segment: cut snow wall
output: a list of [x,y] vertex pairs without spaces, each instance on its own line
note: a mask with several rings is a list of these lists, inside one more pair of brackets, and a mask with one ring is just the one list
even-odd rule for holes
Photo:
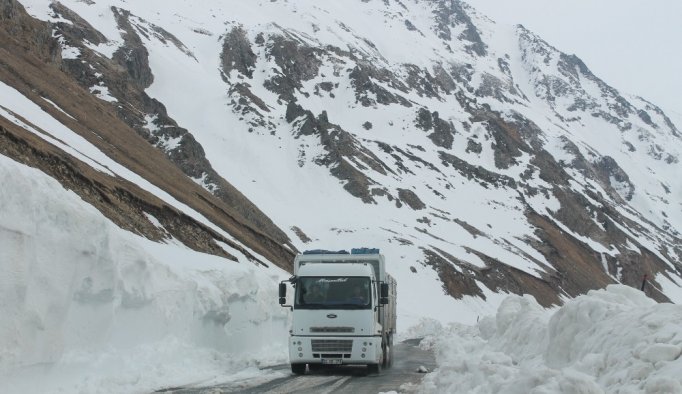
[[[173,361],[169,357],[184,358],[189,354],[148,353],[150,343],[156,351],[171,346],[186,350],[202,348],[215,353],[210,357],[234,360],[278,360],[286,358],[287,312],[277,304],[276,288],[280,273],[247,263],[235,263],[213,256],[197,253],[181,246],[157,244],[119,229],[75,194],[63,189],[59,183],[40,172],[0,156],[0,313],[0,377],[40,365],[55,366],[77,359],[85,365],[111,353],[128,353],[132,355],[144,348],[146,362],[159,366]],[[129,360],[141,359],[130,355]]]

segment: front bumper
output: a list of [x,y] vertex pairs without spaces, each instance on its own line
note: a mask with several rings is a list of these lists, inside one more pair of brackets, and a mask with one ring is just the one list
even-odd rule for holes
[[289,353],[290,363],[297,363],[320,364],[326,363],[333,364],[373,364],[381,361],[381,336],[365,337],[350,337],[336,336],[332,337],[310,336],[290,336],[289,345]]

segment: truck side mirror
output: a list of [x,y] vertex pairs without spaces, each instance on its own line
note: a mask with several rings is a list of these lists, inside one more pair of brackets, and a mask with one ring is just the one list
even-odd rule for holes
[[380,299],[380,303],[381,305],[385,305],[389,303],[388,297],[381,297]]
[[286,302],[286,284],[282,282],[279,285],[279,303],[280,305],[284,305]]
[[381,283],[380,292],[380,296],[383,300],[383,298],[388,298],[389,296],[389,287],[388,283]]

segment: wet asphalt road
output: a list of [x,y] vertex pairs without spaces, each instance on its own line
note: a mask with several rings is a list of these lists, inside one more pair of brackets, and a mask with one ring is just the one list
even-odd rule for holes
[[232,382],[222,385],[207,387],[185,387],[162,390],[157,392],[180,394],[212,394],[233,393],[260,394],[309,393],[313,394],[342,393],[372,393],[387,392],[393,390],[403,393],[413,392],[425,374],[417,372],[420,366],[425,366],[430,372],[435,366],[435,360],[432,352],[423,350],[418,347],[420,340],[416,339],[402,342],[394,346],[394,361],[391,367],[383,369],[380,375],[368,375],[365,367],[355,366],[344,366],[316,369],[300,376],[291,374],[289,364],[269,368],[269,370],[290,374],[284,377],[262,383],[248,380]]

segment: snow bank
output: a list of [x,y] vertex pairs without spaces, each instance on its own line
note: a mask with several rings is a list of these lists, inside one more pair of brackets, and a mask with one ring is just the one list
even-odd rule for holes
[[286,361],[287,313],[277,304],[276,285],[283,273],[258,267],[246,262],[237,263],[191,251],[181,246],[157,244],[119,229],[94,208],[44,174],[0,156],[0,328],[0,392],[67,392],[71,393],[146,392],[163,387],[210,380],[216,382],[238,372],[242,377],[260,373],[256,366]]
[[539,306],[531,296],[510,296],[500,306],[496,316],[482,319],[477,326],[454,325],[444,328],[429,322],[419,329],[430,327],[435,330],[421,344],[435,348],[439,368],[426,376],[420,388],[420,392],[481,393],[601,393],[607,392],[630,393],[682,393],[682,305],[658,304],[635,289],[620,285],[613,285],[604,290],[593,291],[568,302],[556,311],[548,311]]

